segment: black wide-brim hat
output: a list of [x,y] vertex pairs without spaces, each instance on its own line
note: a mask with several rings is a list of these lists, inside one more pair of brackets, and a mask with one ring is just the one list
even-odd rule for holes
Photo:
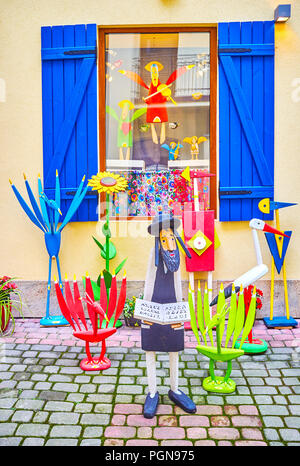
[[177,217],[176,219],[172,214],[158,214],[153,220],[151,225],[148,226],[148,232],[152,235],[157,237],[162,229],[166,229],[171,228],[174,232],[180,225],[180,221]]

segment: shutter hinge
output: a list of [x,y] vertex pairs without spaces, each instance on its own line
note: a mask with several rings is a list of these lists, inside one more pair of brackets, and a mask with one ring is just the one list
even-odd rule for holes
[[220,53],[233,53],[231,54],[238,53],[248,53],[252,52],[252,49],[250,48],[219,48],[218,51]]
[[230,195],[234,195],[239,196],[243,195],[252,194],[252,192],[251,190],[247,190],[231,191],[230,190],[226,191],[221,191],[219,188],[219,197]]
[[89,54],[98,56],[97,55],[97,47],[96,47],[92,49],[78,50],[68,50],[64,51],[64,55],[82,55]]
[[[96,191],[87,191],[86,194],[86,196],[98,195],[98,192]],[[68,196],[73,196],[75,195],[77,191],[67,191],[66,194]]]

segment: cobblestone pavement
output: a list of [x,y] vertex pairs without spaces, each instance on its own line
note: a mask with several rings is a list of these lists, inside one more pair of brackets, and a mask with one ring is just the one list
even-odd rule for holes
[[[231,376],[238,386],[233,394],[217,394],[206,392],[202,387],[202,379],[208,375],[208,360],[195,351],[196,342],[191,330],[185,332],[185,351],[180,354],[180,388],[192,397],[197,406],[197,413],[193,415],[186,414],[169,400],[167,394],[169,387],[168,354],[157,353],[158,384],[161,400],[157,416],[150,420],[144,419],[142,412],[147,386],[145,355],[140,346],[140,330],[121,327],[107,342],[107,354],[111,361],[111,368],[102,372],[83,372],[79,366],[80,359],[85,356],[83,344],[74,338],[70,327],[52,328],[41,328],[38,319],[17,320],[14,335],[0,338],[0,445],[47,445],[151,445],[155,446],[246,445],[300,445],[300,328],[283,330],[267,329],[262,321],[256,321],[254,329],[254,338],[262,338],[268,342],[268,351],[260,355],[245,355],[234,361]],[[224,374],[220,363],[216,375]],[[93,346],[94,353],[99,353],[99,347]]]

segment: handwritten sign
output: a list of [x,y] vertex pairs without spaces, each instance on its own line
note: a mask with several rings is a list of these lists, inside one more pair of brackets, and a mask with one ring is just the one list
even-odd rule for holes
[[157,323],[164,324],[184,322],[190,321],[190,316],[189,307],[187,302],[182,302],[170,303],[162,304],[144,300],[137,298],[135,306],[134,317],[139,319]]

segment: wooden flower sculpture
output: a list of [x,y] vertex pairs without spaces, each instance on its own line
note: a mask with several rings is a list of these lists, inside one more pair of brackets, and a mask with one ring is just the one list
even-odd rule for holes
[[[110,172],[104,171],[92,176],[87,185],[92,187],[92,190],[96,190],[100,193],[106,193],[106,220],[102,227],[102,231],[105,237],[105,244],[100,243],[97,239],[93,237],[94,241],[100,249],[101,255],[105,260],[105,267],[101,274],[103,274],[108,295],[111,285],[112,279],[112,275],[110,271],[110,266],[109,262],[116,256],[117,252],[115,247],[111,240],[111,232],[109,226],[109,207],[110,195],[125,191],[127,187],[127,180],[120,175]],[[100,276],[99,274],[97,281],[92,281],[92,285],[94,294],[96,300],[100,298]],[[115,269],[115,274],[117,275],[123,267],[127,259],[124,259]],[[119,327],[123,324],[119,321],[115,324]],[[112,324],[110,321],[110,327]]]
[[16,197],[24,211],[34,225],[35,225],[43,232],[47,251],[49,255],[49,265],[47,291],[46,316],[41,319],[40,324],[43,326],[63,326],[68,324],[62,315],[50,315],[50,303],[51,281],[52,261],[55,257],[59,279],[60,287],[62,288],[61,274],[59,258],[59,254],[61,243],[61,233],[65,226],[69,223],[81,204],[86,194],[88,187],[84,185],[85,175],[82,180],[77,189],[73,199],[63,219],[59,218],[62,214],[60,209],[61,199],[61,191],[58,172],[56,169],[55,194],[55,199],[49,199],[44,192],[40,176],[38,176],[38,183],[39,205],[35,197],[29,183],[24,173],[25,184],[31,205],[30,207],[10,179],[11,186]]
[[[85,345],[87,357],[81,361],[80,366],[84,371],[94,371],[108,369],[111,365],[110,360],[105,356],[106,348],[106,339],[116,332],[116,322],[124,307],[126,296],[126,274],[124,273],[118,300],[117,297],[117,289],[116,276],[113,274],[109,297],[107,300],[107,293],[103,276],[101,278],[101,285],[100,302],[95,301],[91,281],[89,276],[85,276],[85,298],[81,297],[76,279],[74,277],[73,288],[73,295],[67,277],[65,281],[65,299],[60,288],[59,283],[55,280],[55,288],[58,301],[62,314],[72,327],[74,337],[78,338],[85,341]],[[98,343],[102,341],[102,348],[99,358],[92,357],[90,350],[90,343]],[[89,319],[89,326],[85,316],[82,301],[86,302]],[[112,327],[108,328],[108,323],[113,317],[113,323]],[[102,324],[105,319],[106,325],[102,329]]]
[[[245,319],[245,312],[244,295],[242,285],[237,299],[233,284],[230,307],[225,304],[225,298],[223,284],[221,286],[218,298],[216,314],[210,318],[210,314],[207,285],[205,289],[202,307],[202,302],[200,286],[198,284],[197,303],[197,318],[193,301],[193,290],[189,288],[189,305],[191,316],[191,326],[197,340],[198,344],[196,348],[199,352],[209,358],[209,368],[210,376],[203,381],[203,388],[208,391],[226,393],[230,393],[234,391],[236,386],[235,382],[230,378],[232,367],[232,359],[236,358],[244,354],[243,344],[252,328],[255,319],[256,299],[256,289],[254,287],[248,312]],[[214,372],[214,361],[227,362],[227,369],[224,377],[216,376]],[[228,313],[228,318],[224,345],[222,345],[222,341],[225,329],[225,318]],[[215,344],[212,331],[215,326],[216,332],[216,344]],[[240,334],[242,334],[240,339],[238,348],[234,348]],[[199,329],[204,342],[204,346],[200,341]]]

